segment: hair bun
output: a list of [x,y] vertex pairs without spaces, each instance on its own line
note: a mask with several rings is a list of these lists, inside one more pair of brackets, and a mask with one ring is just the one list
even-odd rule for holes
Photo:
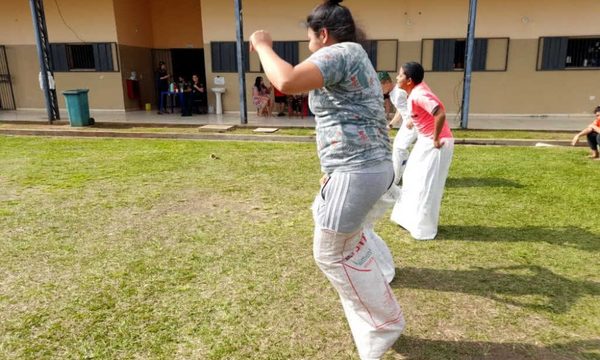
[[335,6],[340,4],[343,0],[326,0],[325,4]]

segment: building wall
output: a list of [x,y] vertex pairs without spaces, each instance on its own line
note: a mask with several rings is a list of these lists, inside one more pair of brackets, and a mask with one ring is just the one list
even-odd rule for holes
[[116,0],[114,3],[114,14],[116,26],[116,30],[119,44],[124,45],[146,48],[153,48],[153,25],[151,16],[152,12],[147,0]]
[[[200,0],[180,0],[176,1],[162,0],[146,0],[150,3],[151,11],[151,16],[153,27],[153,39],[154,48],[162,48],[166,49],[175,48],[202,48],[204,44],[203,37],[202,14]],[[210,2],[221,2],[219,1],[207,1]]]
[[134,110],[139,108],[139,100],[128,98],[126,80],[130,77],[132,70],[137,73],[140,87],[141,103],[155,103],[155,94],[154,71],[157,65],[153,63],[152,49],[193,48],[203,48],[200,0],[185,0],[174,2],[162,0],[115,0],[115,15],[118,37],[121,66],[123,101],[126,110]]
[[[16,0],[1,0],[0,5],[0,44],[5,44],[13,83],[17,108],[45,108],[45,100],[38,81],[39,65],[33,31],[33,22],[28,1]],[[50,42],[78,43],[83,42],[117,42],[117,37],[113,4],[113,0],[96,0],[92,2],[76,0],[61,0],[57,3],[53,1],[46,1],[44,5],[49,38]],[[91,109],[124,109],[120,72],[105,73],[87,72],[85,73],[55,73],[59,106],[64,108],[63,90],[82,88],[90,88],[89,99]]]
[[[600,0],[575,0],[568,2],[557,0],[525,2],[515,0],[479,2],[476,26],[476,37],[510,37],[507,72],[477,72],[473,73],[471,112],[477,114],[587,114],[600,100],[600,87],[595,83],[600,74],[600,70],[536,71],[539,36],[565,36],[600,35],[596,17],[600,10]],[[421,39],[465,37],[468,17],[468,1],[460,0],[427,1],[407,0],[400,2],[393,0],[380,0],[375,3],[362,0],[348,0],[343,3],[351,9],[357,22],[371,39],[398,39],[398,66],[407,61],[421,61]],[[317,2],[302,2],[287,0],[271,2],[266,6],[261,0],[244,0],[244,32],[246,40],[255,29],[269,30],[275,40],[306,40],[306,30],[302,24],[306,16]],[[208,83],[216,74],[225,77],[227,92],[223,98],[225,111],[238,111],[238,82],[236,73],[215,74],[211,70],[210,41],[235,41],[235,22],[232,2],[204,1],[202,5]],[[458,112],[462,95],[462,72],[427,72],[426,81],[438,93],[450,112]],[[250,99],[252,83],[258,74],[247,74],[247,95]],[[211,92],[208,103],[214,103],[214,96]],[[250,100],[248,107],[253,110]]]
[[[105,109],[118,110],[123,109],[123,97],[121,87],[121,75],[117,72],[109,73],[87,72],[74,74],[70,73],[55,73],[56,86],[59,107],[64,108],[65,104],[62,91],[73,89],[85,88],[89,89],[89,104],[91,109]],[[12,77],[16,103],[18,109],[27,109],[46,108],[43,93],[40,89],[38,76],[39,70],[36,47],[31,45],[12,45],[6,47],[8,62]]]
[[[118,43],[119,72],[59,72],[55,74],[59,105],[64,108],[63,90],[78,88],[88,88],[91,109],[138,109],[139,101],[128,97],[126,82],[132,71],[136,71],[140,84],[142,103],[154,102],[154,65],[152,61],[152,49],[189,48],[203,48],[200,0],[167,1],[163,0],[97,0],[91,1],[61,0],[57,2],[47,0],[44,5],[50,43],[112,42]],[[1,0],[0,5],[0,44],[7,45],[7,54],[12,77],[17,108],[45,108],[45,101],[38,83],[39,65],[36,50],[29,2],[21,0]]]
[[[151,49],[142,47],[129,46],[120,44],[119,49],[122,69],[121,74],[121,83],[124,96],[123,100],[124,104],[125,110],[138,110],[140,104],[153,103],[154,99],[154,74],[153,76],[154,67],[152,63],[152,56]],[[132,71],[136,72],[139,83],[141,102],[137,99],[129,99],[127,92],[127,84],[126,80],[129,78]]]
[[[81,42],[81,39],[88,42],[116,42],[117,38],[114,15],[113,0],[96,0],[92,1],[70,0],[61,0],[56,2],[47,0],[44,4],[50,42]],[[33,30],[33,24],[29,1],[17,0],[1,0],[0,5],[0,44],[9,45],[35,45]],[[60,7],[56,6],[57,2]]]
[[[60,12],[55,1],[45,1],[45,9],[51,42],[115,42],[119,44],[120,71],[115,73],[56,73],[58,91],[79,87],[90,88],[90,104],[92,108],[119,109],[137,109],[138,103],[127,98],[125,80],[133,70],[139,73],[143,102],[151,102],[154,95],[152,49],[187,48],[206,48],[205,63],[209,89],[215,75],[225,76],[227,92],[223,98],[225,111],[238,111],[239,105],[237,73],[216,74],[211,71],[210,41],[231,41],[235,39],[235,20],[232,1],[168,0],[59,0]],[[507,72],[477,72],[473,74],[471,112],[486,114],[504,113],[521,114],[586,114],[600,100],[600,89],[593,80],[598,78],[599,70],[535,71],[539,36],[554,36],[600,35],[596,17],[600,10],[600,0],[551,0],[528,2],[512,0],[479,2],[476,33],[478,37],[510,37]],[[421,61],[421,39],[428,38],[464,37],[467,25],[468,2],[463,0],[403,0],[379,0],[374,3],[361,0],[347,0],[343,3],[349,7],[370,39],[398,39],[398,65],[410,60]],[[38,68],[29,2],[21,0],[2,0],[0,4],[0,44],[6,45],[18,108],[44,108],[44,102],[37,79]],[[255,29],[270,30],[275,40],[306,40],[306,30],[302,22],[317,2],[244,0],[244,31],[246,40]],[[452,112],[458,111],[462,89],[462,72],[439,73],[429,72],[425,78]],[[246,94],[250,100],[252,82],[259,73],[248,73]],[[214,95],[209,92],[209,102],[215,104]],[[307,49],[301,49],[301,55],[308,55]],[[255,64],[258,60],[254,54],[251,60]]]

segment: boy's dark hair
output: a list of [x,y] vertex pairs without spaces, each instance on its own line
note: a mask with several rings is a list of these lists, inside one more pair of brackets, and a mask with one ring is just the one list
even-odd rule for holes
[[594,111],[594,113],[600,112],[600,105],[596,107]]
[[420,63],[414,62],[408,62],[401,66],[406,77],[411,79],[415,85],[419,84],[423,81],[424,77],[424,70]]
[[388,72],[384,71],[382,71],[377,73],[379,81],[382,82],[390,82],[392,81],[391,77]]
[[326,0],[321,4],[314,8],[311,14],[307,16],[306,25],[316,33],[323,29],[327,29],[330,36],[334,38],[337,42],[360,42],[362,33],[356,26],[350,10],[340,4],[343,0]]

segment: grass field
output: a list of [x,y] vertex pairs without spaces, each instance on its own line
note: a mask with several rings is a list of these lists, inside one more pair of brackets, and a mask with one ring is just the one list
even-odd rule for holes
[[[337,295],[312,260],[312,222],[309,207],[318,187],[319,172],[314,145],[277,143],[0,137],[0,359],[358,359]],[[597,214],[599,162],[586,160],[587,149],[457,146],[444,198],[438,239],[419,243],[384,218],[376,227],[394,254],[398,275],[391,285],[405,312],[408,329],[384,359],[600,359],[600,225]]]

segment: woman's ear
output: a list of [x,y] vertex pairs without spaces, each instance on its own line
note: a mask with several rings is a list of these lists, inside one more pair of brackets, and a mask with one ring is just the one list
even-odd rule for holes
[[319,33],[319,39],[321,40],[322,44],[326,44],[328,42],[329,38],[328,29],[324,28],[322,28]]

